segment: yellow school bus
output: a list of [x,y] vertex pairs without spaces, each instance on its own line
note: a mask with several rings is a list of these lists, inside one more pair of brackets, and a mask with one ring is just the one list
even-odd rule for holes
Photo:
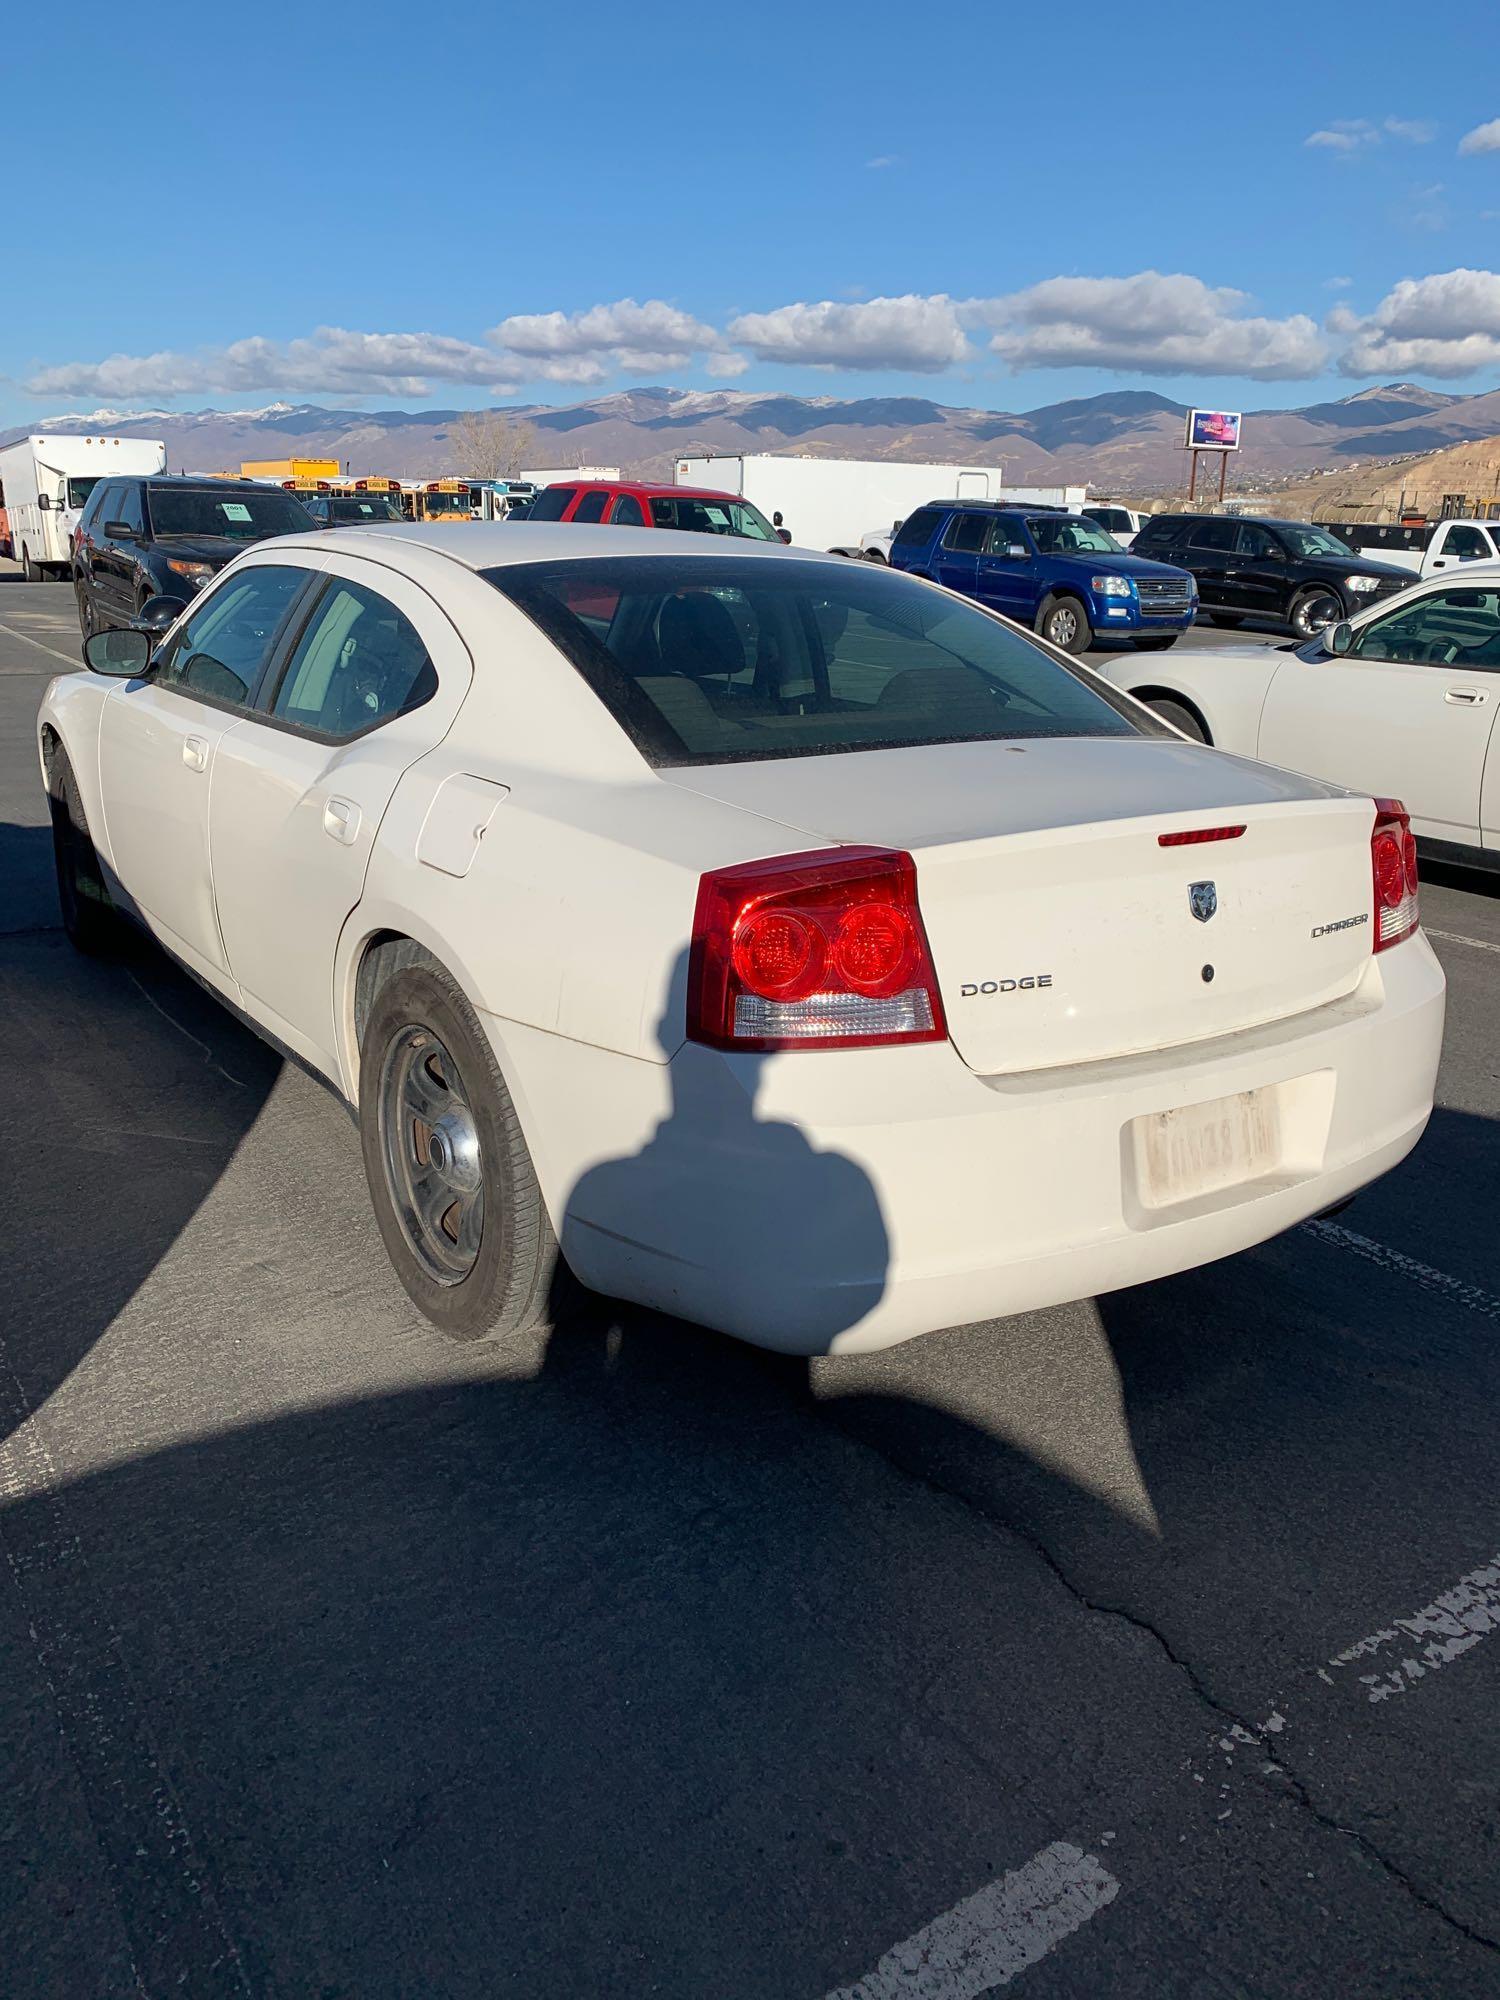
[[468,521],[471,517],[469,482],[453,478],[422,482],[402,482],[402,505],[407,519],[417,521]]

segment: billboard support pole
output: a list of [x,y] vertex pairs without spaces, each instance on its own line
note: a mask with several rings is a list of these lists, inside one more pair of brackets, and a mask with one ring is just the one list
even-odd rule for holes
[[1190,463],[1191,467],[1188,499],[1190,508],[1195,498],[1198,455],[1197,450],[1190,450]]
[[1221,508],[1224,502],[1228,455],[1227,451],[1219,453],[1220,463],[1218,501]]

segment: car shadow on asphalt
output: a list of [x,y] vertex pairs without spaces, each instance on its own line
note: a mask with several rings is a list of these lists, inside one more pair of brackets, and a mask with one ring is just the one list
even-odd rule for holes
[[[1359,1636],[1361,1568],[1378,1545],[1408,1553],[1413,1579],[1447,1575],[1493,1492],[1473,1437],[1434,1416],[1462,1502],[1414,1491],[1390,1442],[1412,1421],[1400,1299],[1332,1293],[1324,1245],[1297,1234],[1241,1260],[1074,1310],[960,1330],[863,1360],[808,1362],[754,1351],[659,1314],[591,1302],[534,1344],[460,1354],[423,1329],[410,1336],[410,1387],[328,1400],[321,1350],[289,1345],[270,1418],[146,1448],[101,1426],[98,1468],[74,1478],[46,1460],[47,1397],[80,1368],[201,1210],[268,1103],[278,1061],[159,957],[96,965],[45,933],[0,941],[0,1000],[20,1039],[0,1095],[6,1128],[43,1142],[4,1149],[6,1369],[44,1451],[0,1517],[35,1674],[29,1699],[55,1710],[83,1828],[68,1866],[38,1847],[56,1774],[14,1764],[0,1803],[0,1850],[43,1858],[0,1874],[12,1996],[98,1989],[116,1923],[146,1990],[463,1994],[506,1984],[520,1993],[810,1995],[859,1974],[938,1911],[1061,1836],[1088,1839],[1121,1800],[1154,1798],[1215,1724],[1167,1653],[1217,1628],[1225,1649],[1204,1672],[1248,1712],[1276,1664],[1317,1628]],[[1152,1890],[1072,1938],[1052,1991],[1152,1995],[1199,1916],[1174,1820]],[[1341,1861],[1322,1859],[1315,1890],[1242,1868],[1212,1927],[1239,1991],[1288,1993],[1280,1949],[1300,1894],[1337,1900]],[[858,1218],[870,1257],[886,1255],[884,1228],[839,1161],[756,1121],[753,1094],[713,1106],[762,1175],[795,1171]],[[1396,1990],[1420,1990],[1431,1966],[1399,1900],[1349,1881],[1346,1914]],[[241,1366],[185,1316],[128,1330],[144,1359],[172,1349],[211,1409],[214,1370]],[[358,1340],[315,1248],[274,1294],[298,1293],[300,1321]],[[1298,1942],[1299,1991],[1342,1990],[1348,1944],[1319,1918]],[[1485,1122],[1441,1114],[1428,1146],[1494,1144]],[[651,1143],[650,1183],[676,1173],[678,1103]],[[1493,1386],[1493,1362],[1444,1324],[1455,1368]],[[1186,1822],[1211,1824],[1218,1800],[1185,1784]],[[1452,1810],[1451,1774],[1429,1765],[1439,1812]]]

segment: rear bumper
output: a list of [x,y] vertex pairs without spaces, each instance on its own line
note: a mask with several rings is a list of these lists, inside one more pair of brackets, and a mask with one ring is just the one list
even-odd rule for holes
[[[748,1058],[686,1046],[667,1064],[644,1063],[491,1022],[565,1252],[583,1283],[787,1353],[871,1351],[939,1328],[1035,1309],[1161,1277],[1250,1247],[1327,1208],[1400,1162],[1430,1117],[1444,1018],[1444,975],[1421,936],[1372,961],[1354,996],[1294,1021],[1172,1051],[1016,1077],[981,1079],[947,1045]],[[1256,1180],[1153,1210],[1137,1199],[1128,1127],[1135,1117],[1274,1085],[1295,1086],[1297,1136],[1275,1169]]]

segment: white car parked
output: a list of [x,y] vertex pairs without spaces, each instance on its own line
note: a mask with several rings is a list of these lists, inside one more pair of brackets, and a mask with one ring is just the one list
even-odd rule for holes
[[1443,974],[1418,928],[1414,860],[1400,809],[1197,747],[1026,633],[935,586],[863,564],[665,532],[517,524],[350,529],[261,543],[234,562],[157,642],[118,630],[88,641],[90,667],[51,684],[38,723],[67,928],[80,946],[98,948],[125,907],[205,982],[357,1110],[370,1191],[386,1247],[412,1299],[456,1338],[519,1330],[543,1318],[560,1253],[582,1284],[792,1352],[871,1349],[930,1330],[1155,1278],[1252,1245],[1341,1200],[1404,1157],[1430,1115],[1444,1008]]
[[1435,576],[1296,647],[1253,643],[1199,650],[1145,662],[1123,654],[1100,667],[1105,677],[1144,700],[1185,733],[1225,749],[1376,793],[1398,794],[1409,809],[1413,831],[1436,857],[1473,865],[1500,865],[1500,562],[1466,564],[1461,576]]

